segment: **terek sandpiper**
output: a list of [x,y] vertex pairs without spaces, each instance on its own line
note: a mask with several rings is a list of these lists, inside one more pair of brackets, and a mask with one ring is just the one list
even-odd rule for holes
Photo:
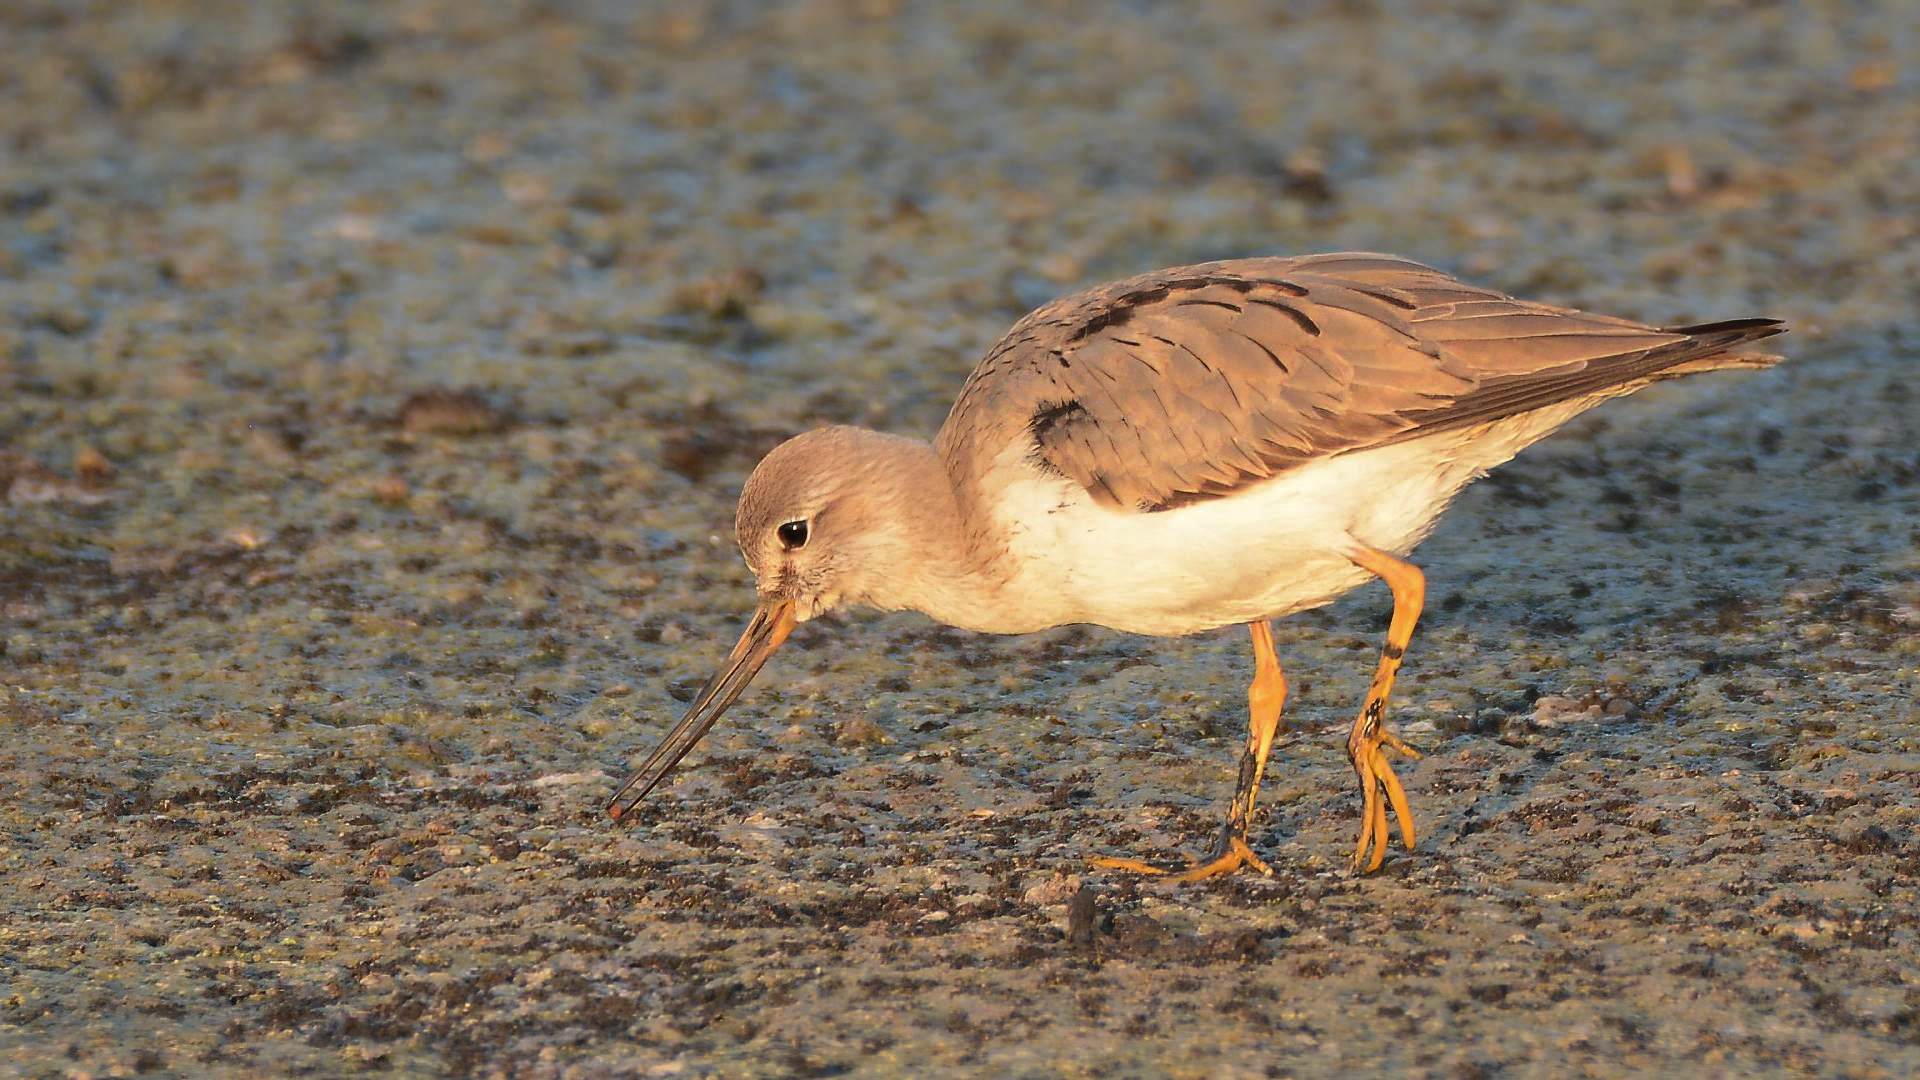
[[1095,859],[1102,866],[1197,880],[1245,866],[1271,872],[1248,845],[1249,822],[1287,692],[1267,620],[1325,604],[1377,576],[1390,587],[1394,606],[1374,678],[1346,742],[1362,800],[1353,867],[1376,870],[1389,847],[1388,808],[1408,849],[1415,845],[1414,819],[1387,752],[1418,756],[1386,727],[1385,706],[1421,608],[1425,578],[1406,557],[1465,485],[1589,408],[1663,379],[1725,368],[1765,368],[1780,358],[1740,347],[1785,331],[1777,320],[1757,318],[1666,328],[1514,299],[1392,255],[1352,253],[1223,261],[1163,270],[1061,298],[1025,316],[978,363],[933,443],[841,425],[803,433],[772,450],[749,476],[737,506],[736,539],[757,581],[759,606],[741,639],[682,719],[608,804],[615,819],[631,810],[706,733],[797,623],[846,605],[915,610],[958,628],[1011,635],[1084,622],[1144,635],[1185,635],[1242,622],[1250,628],[1255,658],[1248,739],[1232,804],[1215,852],[1175,871],[1131,859]]

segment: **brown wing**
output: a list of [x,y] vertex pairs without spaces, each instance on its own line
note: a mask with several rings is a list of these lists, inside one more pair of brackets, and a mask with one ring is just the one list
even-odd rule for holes
[[1063,298],[1026,316],[989,352],[970,377],[939,436],[949,461],[979,461],[1015,438],[1030,438],[1038,459],[1108,503],[1154,511],[1219,496],[1319,457],[1495,419],[1639,381],[1781,329],[1768,319],[1664,330],[1624,320],[1520,301],[1391,255],[1340,254],[1218,262],[1162,271]]

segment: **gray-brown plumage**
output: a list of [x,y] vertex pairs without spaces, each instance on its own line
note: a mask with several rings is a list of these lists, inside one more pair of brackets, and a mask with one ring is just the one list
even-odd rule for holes
[[[750,476],[737,510],[736,536],[759,585],[760,607],[726,665],[612,804],[620,815],[694,745],[797,623],[844,604],[915,609],[954,626],[1008,634],[1086,621],[1150,635],[1190,634],[1243,621],[1251,630],[1257,666],[1249,692],[1249,742],[1216,856],[1181,875],[1190,880],[1247,866],[1264,869],[1247,836],[1259,786],[1287,694],[1268,620],[1325,603],[1377,577],[1395,598],[1386,646],[1347,745],[1363,801],[1354,866],[1377,868],[1387,851],[1390,808],[1408,848],[1416,841],[1409,801],[1389,759],[1412,752],[1385,727],[1385,707],[1425,596],[1424,575],[1406,558],[1464,486],[1589,407],[1664,378],[1721,368],[1769,366],[1778,357],[1739,350],[1784,328],[1761,318],[1667,329],[1514,299],[1390,255],[1342,254],[1226,261],[1165,270],[1065,297],[1026,316],[977,365],[933,444],[843,426],[807,432],[774,449]],[[1157,873],[1136,859],[1106,859],[1104,866]]]
[[949,463],[985,462],[981,449],[1004,441],[1009,424],[1030,425],[1042,460],[1110,505],[1156,511],[1224,495],[1314,459],[1504,418],[1567,400],[1629,392],[1655,379],[1716,368],[1767,366],[1778,357],[1727,350],[1783,331],[1776,320],[1752,319],[1668,329],[1516,299],[1395,256],[1361,253],[1224,261],[1162,270],[1063,298],[1030,313],[994,346],[970,377],[939,437]]

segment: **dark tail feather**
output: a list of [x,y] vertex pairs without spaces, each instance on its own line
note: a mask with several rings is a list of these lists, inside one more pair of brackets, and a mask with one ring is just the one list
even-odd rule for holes
[[1765,318],[1745,318],[1677,327],[1664,328],[1667,333],[1687,335],[1690,340],[1665,349],[1685,352],[1689,358],[1658,371],[1652,378],[1663,379],[1705,371],[1732,368],[1764,368],[1779,363],[1784,357],[1775,354],[1731,351],[1753,342],[1786,333],[1788,329],[1781,320]]
[[1695,338],[1704,346],[1711,348],[1730,348],[1788,332],[1782,320],[1766,318],[1745,318],[1685,326],[1664,328],[1666,333],[1683,334]]

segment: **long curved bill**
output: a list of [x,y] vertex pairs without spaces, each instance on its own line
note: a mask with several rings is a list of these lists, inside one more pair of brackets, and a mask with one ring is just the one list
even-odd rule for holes
[[735,702],[764,663],[786,639],[796,623],[794,602],[784,600],[761,604],[721,669],[704,685],[688,711],[642,765],[618,789],[607,805],[607,814],[617,821],[639,804],[703,738],[728,707]]

